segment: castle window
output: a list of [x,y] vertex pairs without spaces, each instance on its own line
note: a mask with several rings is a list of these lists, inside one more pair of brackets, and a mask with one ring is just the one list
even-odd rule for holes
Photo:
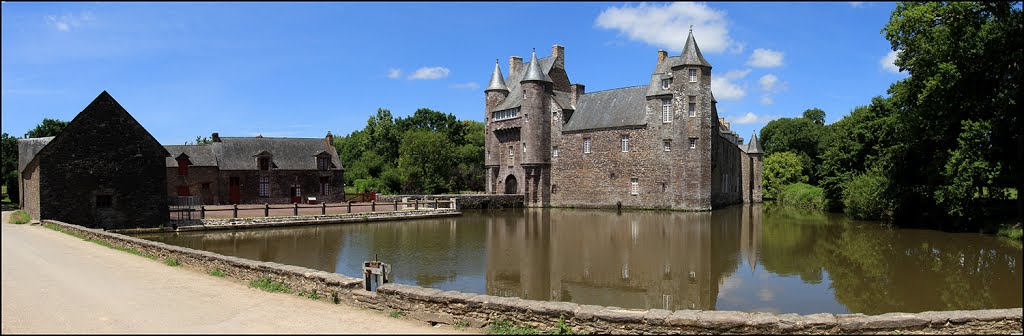
[[261,197],[269,197],[269,188],[270,178],[266,176],[263,176],[259,178],[258,189],[258,196]]
[[688,113],[689,117],[696,117],[696,96],[688,96],[689,98],[688,109]]
[[259,166],[259,170],[270,170],[270,158],[268,157],[260,157],[258,160]]
[[328,157],[318,157],[317,160],[317,165],[319,170],[328,170],[330,166],[330,158]]
[[663,123],[668,123],[672,122],[672,108],[671,99],[663,99],[662,101],[662,105]]
[[591,138],[584,138],[583,141],[583,152],[586,153],[591,153]]
[[697,138],[689,138],[689,148],[691,149],[695,149],[696,147]]
[[509,167],[513,166],[514,162],[514,153],[513,146],[509,145],[511,146],[508,146],[508,157],[507,159],[508,163],[507,163]]
[[639,193],[639,187],[638,178],[631,178],[630,183],[630,191],[631,195],[638,195]]
[[526,153],[527,151],[527,147],[526,143],[521,143],[523,153]]
[[689,69],[689,81],[692,82],[697,82],[697,69]]
[[111,208],[112,206],[112,196],[110,195],[96,195],[96,208]]
[[187,176],[188,174],[189,159],[185,156],[177,158],[178,170],[178,175],[181,176]]
[[204,183],[202,183],[201,186],[202,190],[209,190],[211,184],[208,182]]
[[551,189],[551,193],[553,194],[557,193],[557,186],[556,184],[552,184]]
[[629,142],[630,140],[629,135],[622,135],[621,140],[622,152],[629,152]]
[[667,152],[671,151],[671,140],[663,140],[663,149],[666,153]]
[[493,112],[493,120],[496,121],[514,118],[517,117],[520,111],[519,107],[503,110]]
[[324,176],[323,176],[319,178],[320,182],[320,195],[328,195],[329,193],[329,181],[330,177]]
[[667,184],[664,182],[662,182],[661,185],[662,192],[666,192],[667,190]]
[[558,157],[559,155],[559,150],[558,146],[552,146],[552,157]]
[[668,79],[662,79],[661,82],[662,89],[668,90],[670,87],[671,82],[671,78],[666,78]]

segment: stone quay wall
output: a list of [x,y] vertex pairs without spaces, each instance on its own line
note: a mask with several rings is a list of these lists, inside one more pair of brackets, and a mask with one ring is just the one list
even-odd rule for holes
[[376,200],[380,203],[384,203],[398,201],[403,201],[403,198],[408,198],[409,201],[418,200],[429,200],[440,199],[442,202],[454,198],[458,209],[512,208],[523,208],[524,196],[519,194],[441,194],[439,195],[378,195]]
[[458,216],[462,213],[452,209],[440,209],[403,210],[393,211],[348,213],[342,214],[314,215],[257,217],[223,218],[211,218],[177,221],[174,227],[111,230],[112,232],[125,233],[134,233],[200,231],[205,230],[244,229],[289,226],[334,224],[359,222],[417,219],[452,216]]
[[561,318],[576,332],[619,334],[718,334],[727,333],[750,334],[882,334],[903,333],[926,334],[1000,334],[1021,333],[1023,308],[962,311],[933,311],[917,313],[890,313],[878,315],[824,313],[804,315],[754,312],[681,310],[673,311],[658,309],[640,310],[577,304],[568,302],[526,300],[519,298],[472,294],[396,284],[385,284],[373,292],[364,291],[362,279],[302,267],[250,260],[135,238],[116,233],[46,219],[46,222],[88,239],[108,242],[115,247],[130,248],[164,259],[175,258],[182,267],[207,272],[218,269],[227,276],[244,282],[264,277],[283,283],[296,292],[317,293],[320,301],[346,304],[384,311],[403,311],[411,318],[431,323],[464,324],[473,327],[484,327],[498,319],[551,331]]

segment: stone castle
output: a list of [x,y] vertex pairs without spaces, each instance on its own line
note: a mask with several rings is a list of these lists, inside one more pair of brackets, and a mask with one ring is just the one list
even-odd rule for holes
[[761,202],[762,151],[755,134],[747,144],[717,115],[716,102],[711,89],[711,66],[701,54],[691,31],[680,56],[670,56],[661,49],[648,85],[629,87],[586,93],[582,84],[571,84],[566,71],[564,47],[554,44],[551,56],[537,60],[535,51],[527,64],[519,57],[511,56],[507,82],[497,63],[485,92],[485,159],[488,193],[524,194],[527,206],[656,208],[680,210],[707,210],[731,204]]

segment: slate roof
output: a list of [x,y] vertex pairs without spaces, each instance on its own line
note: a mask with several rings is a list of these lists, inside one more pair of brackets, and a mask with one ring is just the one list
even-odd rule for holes
[[178,167],[176,159],[182,153],[188,156],[193,166],[217,166],[217,159],[214,153],[213,148],[214,144],[209,144],[205,145],[166,145],[164,146],[171,155],[172,156],[166,158],[166,167]]
[[[505,99],[494,107],[490,112],[509,109],[521,106],[523,95],[520,83],[523,79],[529,68],[531,62],[527,62],[522,65],[518,71],[514,73],[510,73],[506,82],[508,86],[509,94]],[[550,71],[554,63],[554,57],[546,57],[538,60],[538,64],[543,72],[546,74]]]
[[534,49],[531,57],[531,61],[527,65],[527,71],[522,81],[539,81],[551,83],[552,81],[547,72],[550,71],[550,67],[545,69],[542,69],[536,60],[536,53]]
[[681,54],[681,65],[702,65],[710,68],[711,66],[702,55],[696,43],[691,30],[689,33],[688,37]]
[[55,137],[51,136],[51,137],[32,138],[22,139],[18,139],[18,171],[20,172],[24,170],[27,165],[31,162],[38,152],[50,142]]
[[575,111],[569,121],[564,127],[563,131],[577,131],[628,126],[639,126],[647,124],[646,115],[646,94],[648,87],[644,85],[587,93],[580,97]]
[[502,76],[502,73],[496,59],[496,64],[494,69],[488,86],[484,91],[495,90],[503,90],[508,91],[508,88]]
[[763,153],[762,149],[757,139],[756,134],[752,134],[751,141],[746,145],[747,149],[746,150],[747,153]]
[[323,138],[278,138],[264,137],[260,138],[250,137],[220,137],[221,141],[211,144],[221,170],[257,170],[257,164],[254,156],[264,151],[272,154],[272,163],[277,170],[317,170],[315,155],[325,151],[331,154],[332,169],[341,169],[342,165],[334,147],[327,144]]

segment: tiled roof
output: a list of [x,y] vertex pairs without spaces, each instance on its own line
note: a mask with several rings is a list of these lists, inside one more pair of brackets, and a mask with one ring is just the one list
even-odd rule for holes
[[580,97],[575,111],[563,130],[568,131],[577,131],[628,126],[635,126],[646,125],[646,92],[648,87],[644,85],[587,93]]
[[49,143],[54,137],[31,138],[23,139],[18,139],[18,172],[22,171],[29,164],[39,151]]

